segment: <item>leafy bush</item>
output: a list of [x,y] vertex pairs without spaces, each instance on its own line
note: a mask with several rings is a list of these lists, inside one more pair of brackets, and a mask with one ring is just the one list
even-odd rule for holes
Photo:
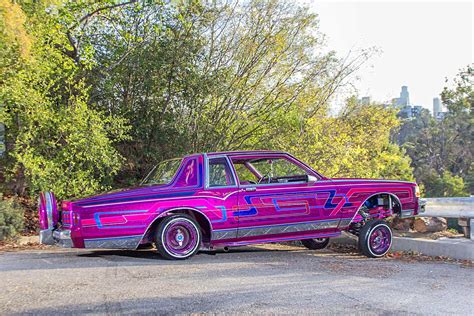
[[424,173],[423,184],[424,184],[426,197],[458,197],[469,196],[469,193],[465,184],[462,177],[454,175],[448,171],[444,171],[441,175],[433,169],[429,171]]
[[3,199],[3,197],[0,193],[0,240],[2,240],[14,237],[23,229],[24,221],[24,211],[16,202],[11,199]]

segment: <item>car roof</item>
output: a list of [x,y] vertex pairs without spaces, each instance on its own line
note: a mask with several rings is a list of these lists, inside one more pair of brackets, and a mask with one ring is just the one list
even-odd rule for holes
[[224,151],[216,152],[196,153],[190,154],[179,157],[177,157],[170,159],[166,160],[179,159],[189,158],[193,157],[207,155],[208,157],[219,156],[224,156],[249,155],[253,155],[272,154],[287,155],[291,156],[288,152],[271,150],[244,150],[240,151]]
[[205,153],[209,156],[213,156],[232,155],[244,155],[263,154],[288,154],[287,152],[270,150],[248,150],[246,151],[229,151],[215,152],[211,152]]
[[297,160],[308,169],[315,173],[316,174],[320,177],[324,179],[325,177],[321,174],[316,171],[309,166],[304,163],[305,162],[300,161],[290,154],[288,152],[271,150],[249,150],[245,151],[225,151],[217,152],[197,153],[185,156],[185,158],[192,157],[201,156],[206,155],[210,157],[223,156],[232,156],[259,155],[272,154],[283,155],[287,155]]

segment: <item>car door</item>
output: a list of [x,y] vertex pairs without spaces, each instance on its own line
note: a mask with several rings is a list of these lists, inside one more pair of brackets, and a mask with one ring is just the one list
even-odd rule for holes
[[331,209],[333,204],[334,194],[320,185],[316,186],[317,176],[309,169],[290,156],[269,154],[265,155],[252,155],[233,156],[231,159],[238,178],[240,189],[238,197],[238,209],[234,214],[239,223],[238,238],[258,238],[267,237],[272,238],[279,234],[281,239],[288,235],[299,234],[303,236],[320,231],[328,231],[335,230],[339,221],[339,214],[332,214]]
[[233,239],[237,238],[238,222],[237,218],[233,216],[233,212],[237,209],[238,201],[238,193],[239,189],[234,171],[228,158],[224,155],[205,156],[205,167],[206,171],[205,184],[205,190],[201,193],[207,198],[203,201],[203,205],[207,205],[204,209],[211,222],[213,230],[212,239],[216,242],[224,242],[229,239]]

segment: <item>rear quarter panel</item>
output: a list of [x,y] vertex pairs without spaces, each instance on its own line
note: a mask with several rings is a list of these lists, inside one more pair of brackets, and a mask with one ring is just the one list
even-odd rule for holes
[[[414,216],[416,214],[418,199],[416,198],[414,193],[415,183],[399,181],[369,180],[352,180],[346,179],[342,180],[337,179],[333,180],[320,181],[328,184],[325,184],[335,189],[338,194],[345,195],[349,203],[345,206],[339,205],[334,210],[334,212],[339,212],[341,219],[341,228],[348,226],[357,213],[362,204],[370,197],[376,194],[384,193],[388,193],[396,197],[401,205],[401,211],[412,211]],[[322,182],[320,185],[324,185]]]

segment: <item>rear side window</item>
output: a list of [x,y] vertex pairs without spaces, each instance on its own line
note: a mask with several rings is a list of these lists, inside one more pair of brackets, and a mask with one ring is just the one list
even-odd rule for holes
[[208,177],[209,183],[208,182],[209,187],[233,186],[235,186],[235,180],[230,167],[226,158],[222,157],[214,158],[209,159]]

